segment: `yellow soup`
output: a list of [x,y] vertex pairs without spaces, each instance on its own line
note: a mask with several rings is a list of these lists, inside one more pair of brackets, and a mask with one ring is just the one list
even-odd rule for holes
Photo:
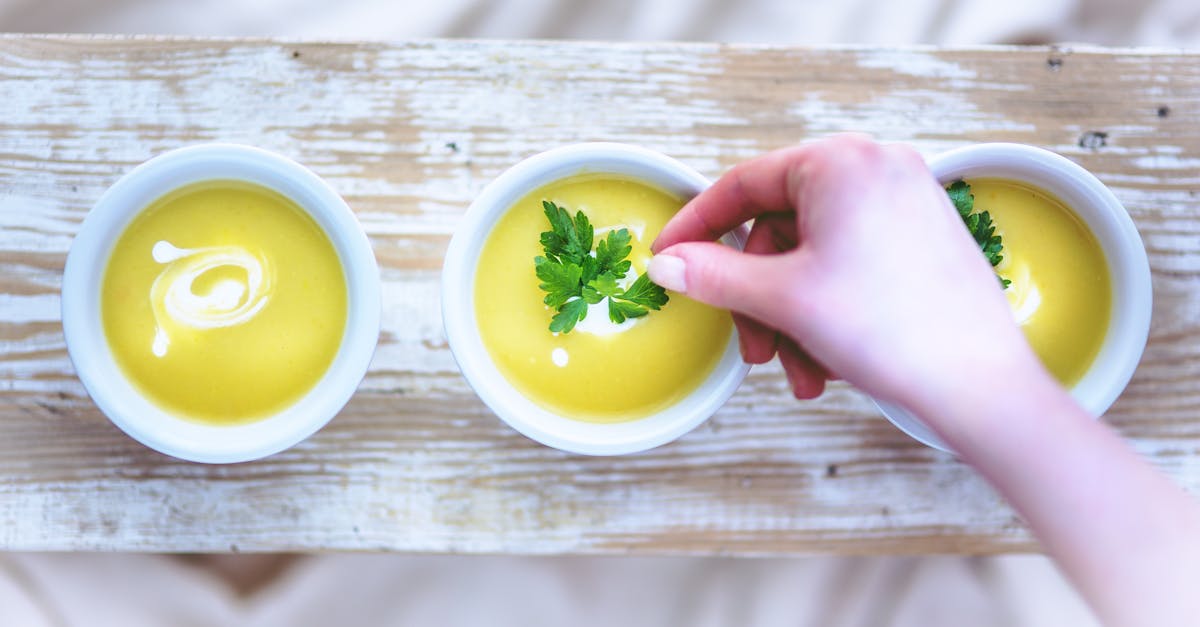
[[594,225],[596,242],[612,229],[627,228],[632,236],[632,268],[626,279],[642,274],[651,255],[649,245],[683,203],[681,199],[640,182],[606,175],[581,175],[556,182],[531,192],[510,208],[497,223],[481,251],[475,278],[475,312],[484,345],[504,377],[527,397],[547,409],[572,418],[595,422],[617,422],[645,417],[680,400],[695,389],[712,372],[730,339],[732,324],[729,314],[672,293],[663,309],[618,325],[611,323],[602,304],[592,306],[586,318],[570,333],[552,334],[548,328],[554,311],[545,305],[533,259],[543,253],[538,234],[550,229],[541,204],[546,199],[572,212],[582,211]]
[[995,268],[1000,275],[1012,281],[1006,292],[1014,314],[1032,347],[1052,374],[1066,386],[1074,385],[1089,368],[1099,351],[1109,324],[1111,305],[1111,286],[1105,257],[1094,235],[1078,217],[1055,198],[1025,185],[1003,180],[981,179],[968,182],[975,197],[975,210],[990,212],[1003,240],[1003,261]]
[[293,202],[268,188],[223,180],[186,187],[157,200],[136,217],[117,240],[103,277],[101,305],[105,335],[119,366],[148,399],[174,414],[205,423],[236,424],[264,418],[299,400],[324,375],[339,348],[347,317],[347,289],[342,268],[331,242],[314,220]]

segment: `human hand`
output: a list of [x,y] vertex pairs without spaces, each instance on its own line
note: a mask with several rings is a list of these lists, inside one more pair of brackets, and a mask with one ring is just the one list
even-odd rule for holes
[[[821,394],[827,378],[842,378],[875,397],[915,409],[947,399],[982,382],[997,383],[1032,372],[1047,376],[1015,324],[996,277],[943,191],[915,150],[901,145],[881,145],[860,136],[840,136],[774,152],[738,165],[684,207],[660,233],[648,271],[655,282],[694,299],[734,311],[746,362],[765,363],[777,353],[797,397],[810,398]],[[743,253],[710,241],[752,218],[755,222]]]
[[[1200,573],[1200,506],[1136,455],[1110,430],[1087,415],[1045,371],[1015,324],[999,282],[943,191],[915,151],[899,145],[882,146],[862,137],[842,136],[775,152],[737,166],[685,206],[660,234],[647,272],[656,283],[700,301],[735,311],[745,360],[762,364],[777,351],[797,397],[817,396],[830,376],[843,378],[871,395],[912,409],[1010,501],[1107,625],[1191,625],[1200,605],[1191,590]],[[743,253],[710,241],[751,218],[755,221]]]

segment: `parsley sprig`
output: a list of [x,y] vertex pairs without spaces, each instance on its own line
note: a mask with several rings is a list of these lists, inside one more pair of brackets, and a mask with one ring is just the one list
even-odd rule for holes
[[539,288],[545,292],[544,303],[556,311],[549,325],[550,332],[569,333],[587,314],[589,305],[596,304],[607,299],[609,319],[618,324],[630,318],[637,318],[647,315],[649,311],[661,309],[669,300],[664,288],[653,283],[644,272],[627,288],[621,288],[620,282],[632,268],[628,257],[632,250],[630,232],[624,228],[609,231],[596,245],[593,253],[594,228],[582,211],[573,216],[565,209],[549,201],[543,201],[543,209],[552,229],[539,235],[545,255],[534,258],[536,274],[541,281]]
[[[980,247],[985,257],[994,268],[1004,259],[1001,253],[1003,249],[1002,237],[994,232],[996,228],[988,211],[974,212],[974,198],[969,184],[960,179],[952,183],[946,190],[949,197],[971,235]],[[1001,276],[999,280],[1003,288],[1007,288],[1011,284],[1010,280]]]

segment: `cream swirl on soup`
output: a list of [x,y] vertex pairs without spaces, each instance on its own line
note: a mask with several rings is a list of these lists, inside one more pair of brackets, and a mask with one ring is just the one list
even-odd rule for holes
[[[238,246],[220,246],[186,249],[177,247],[165,240],[159,240],[150,251],[155,262],[166,266],[151,285],[150,296],[156,324],[152,350],[157,357],[165,356],[170,342],[170,326],[181,326],[197,329],[210,329],[243,324],[258,314],[267,303],[273,288],[273,274],[267,259]],[[232,276],[226,275],[215,279],[208,289],[197,289],[197,282],[202,276],[228,269],[239,270]]]

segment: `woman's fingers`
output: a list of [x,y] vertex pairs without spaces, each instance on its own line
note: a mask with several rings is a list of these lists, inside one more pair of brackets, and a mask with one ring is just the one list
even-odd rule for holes
[[733,313],[733,320],[739,334],[740,350],[743,361],[750,364],[762,364],[771,360],[776,353],[779,335],[777,331],[742,314]]
[[826,382],[830,377],[826,370],[789,338],[785,336],[780,338],[778,352],[780,361],[795,396],[799,399],[811,399],[819,396],[824,392]]
[[794,249],[798,245],[797,222],[795,212],[765,212],[755,219],[744,249],[747,253],[758,254],[774,254]]
[[652,248],[656,253],[680,242],[695,241],[712,241],[740,225],[768,212],[787,212],[793,209],[794,182],[792,174],[809,153],[809,146],[800,146],[776,151],[736,166],[681,209],[664,228]]
[[748,254],[717,243],[705,242],[690,242],[674,245],[651,258],[647,270],[652,280],[666,289],[684,294],[693,299],[717,307],[727,309],[750,316],[759,322],[775,328],[786,328],[789,317],[794,314],[794,299],[786,292],[780,290],[780,285],[796,282],[798,265],[792,254],[764,255]]
[[[743,250],[750,254],[775,254],[794,248],[796,243],[794,213],[767,213],[756,218]],[[777,330],[740,313],[734,313],[733,318],[739,334],[741,354],[744,361],[751,364],[761,364],[770,361],[776,353],[779,334]]]

